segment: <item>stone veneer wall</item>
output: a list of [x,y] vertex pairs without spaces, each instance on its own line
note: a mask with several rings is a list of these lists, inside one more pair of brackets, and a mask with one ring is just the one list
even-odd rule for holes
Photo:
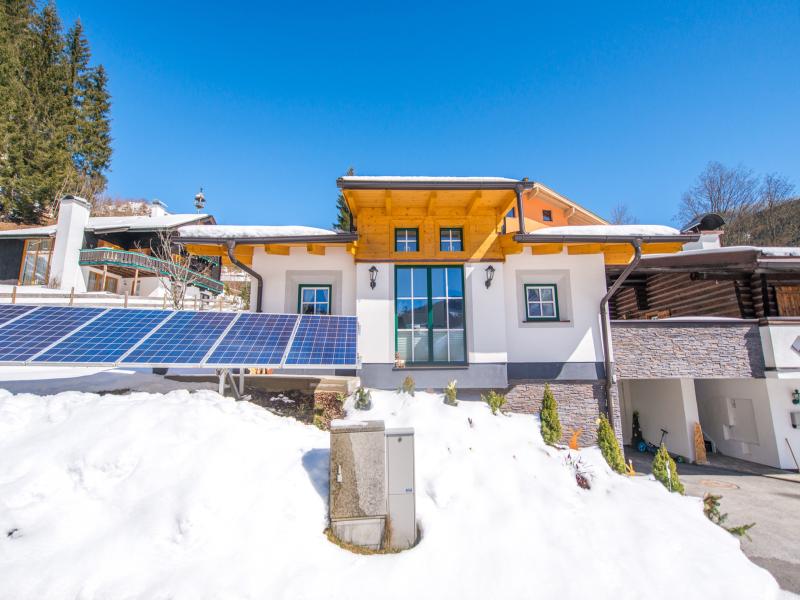
[[[605,386],[603,381],[588,382],[538,381],[519,381],[512,382],[506,394],[506,409],[512,412],[538,414],[541,408],[545,384],[549,383],[557,404],[559,416],[562,426],[562,443],[567,444],[574,431],[581,428],[579,442],[582,447],[596,444],[597,418],[606,412]],[[615,430],[621,433],[621,422],[615,386],[614,412]]]
[[700,321],[696,320],[678,321],[651,320],[647,321],[613,321],[612,326],[612,337],[617,377],[637,379],[662,378],[741,378],[764,377],[763,352],[757,323],[749,321]]

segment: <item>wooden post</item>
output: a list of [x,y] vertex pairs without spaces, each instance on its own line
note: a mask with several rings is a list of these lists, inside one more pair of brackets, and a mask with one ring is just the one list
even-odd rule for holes
[[128,308],[128,293],[126,290],[124,293],[124,308]]
[[16,284],[12,289],[11,303],[16,305],[17,288]]
[[101,289],[100,291],[106,291],[107,275],[107,265],[103,265],[103,274],[102,278]]
[[222,294],[220,294],[219,297],[219,311],[223,311],[223,301]]
[[74,305],[74,301],[75,289],[76,288],[72,287],[70,293],[69,301],[69,305],[72,306]]
[[166,309],[166,289],[162,298],[162,309]]
[[194,298],[194,310],[197,311],[198,307],[198,298],[196,295]]
[[137,287],[139,274],[139,270],[135,269],[134,279],[133,282],[132,289],[131,291],[132,295],[137,295]]

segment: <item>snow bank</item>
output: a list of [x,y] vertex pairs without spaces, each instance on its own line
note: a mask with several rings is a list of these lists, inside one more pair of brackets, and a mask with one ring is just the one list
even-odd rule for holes
[[326,229],[302,226],[266,226],[254,225],[250,226],[220,225],[196,225],[194,226],[185,226],[178,229],[179,237],[192,238],[218,238],[222,239],[287,237],[304,236],[336,235],[335,231]]
[[635,224],[633,225],[596,225],[544,227],[531,232],[534,235],[591,235],[595,236],[604,235],[632,235],[655,236],[663,235],[665,236],[680,235],[680,231],[672,227],[660,225],[643,225]]
[[0,598],[26,600],[118,598],[133,599],[267,598],[274,599],[471,598],[768,599],[779,593],[774,578],[744,557],[736,539],[704,518],[699,499],[667,494],[661,485],[644,477],[629,479],[611,474],[594,448],[579,453],[595,474],[591,491],[579,489],[561,451],[544,446],[534,416],[492,416],[484,404],[463,402],[457,407],[444,406],[440,395],[418,393],[416,397],[373,391],[373,410],[347,414],[350,419],[385,419],[388,426],[412,426],[416,429],[418,518],[424,534],[418,547],[398,555],[353,556],[325,539],[328,457],[328,434],[244,402],[238,403],[209,391],[99,396],[72,392],[54,396],[12,395],[0,392]]

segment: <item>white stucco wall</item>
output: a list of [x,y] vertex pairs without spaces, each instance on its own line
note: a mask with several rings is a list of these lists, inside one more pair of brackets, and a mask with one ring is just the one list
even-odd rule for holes
[[[767,380],[763,379],[715,379],[713,380],[696,380],[695,385],[700,421],[706,435],[713,440],[722,454],[776,467],[781,466],[773,423],[773,418]],[[739,423],[732,414],[731,400],[739,403]],[[748,421],[747,415],[751,415],[752,423]],[[752,414],[748,409],[752,402]],[[734,428],[730,429],[732,423]]]
[[[503,302],[505,307],[506,335],[509,362],[595,362],[603,360],[599,312],[599,304],[606,291],[604,259],[603,254],[571,255],[564,253],[556,255],[533,255],[527,247],[522,254],[509,255],[499,278],[503,283],[505,292]],[[523,302],[523,284],[554,283],[558,286],[560,322],[525,322],[525,308]],[[497,310],[502,310],[496,298]]]
[[[355,267],[352,256],[343,248],[328,248],[325,255],[309,255],[304,247],[292,247],[288,256],[268,254],[261,248],[255,248],[252,268],[263,276],[264,282],[262,301],[262,312],[287,313],[297,313],[298,284],[323,284],[332,286],[332,313],[354,315],[356,310],[355,293]],[[255,310],[257,285],[253,284],[251,288],[251,309]]]
[[796,469],[800,468],[796,461],[800,462],[800,427],[796,428],[792,427],[791,420],[792,413],[797,413],[795,418],[800,424],[800,406],[792,403],[792,394],[795,389],[800,389],[800,377],[791,379],[785,378],[770,377],[765,380],[767,388],[778,457],[780,467],[786,469]]
[[624,380],[620,382],[623,428],[623,439],[626,444],[631,442],[632,415],[634,411],[639,410],[640,424],[644,438],[651,443],[658,444],[662,428],[669,432],[664,441],[670,451],[692,460],[696,460],[693,439],[694,424],[700,421],[693,379],[653,379],[651,380]]
[[[464,268],[468,361],[472,363],[506,363],[508,355],[506,328],[506,313],[508,304],[505,297],[504,268],[503,263],[467,263]],[[486,288],[486,268],[491,265],[495,268],[495,274],[491,286]]]
[[[394,363],[395,344],[394,285],[394,265],[390,263],[357,263],[356,268],[355,284],[356,290],[356,312],[359,323],[359,334],[358,345],[363,363]],[[373,290],[369,284],[369,269],[373,266],[377,268],[376,286]]]
[[759,327],[764,353],[765,364],[767,368],[797,371],[797,374],[800,378],[800,324],[778,324]]

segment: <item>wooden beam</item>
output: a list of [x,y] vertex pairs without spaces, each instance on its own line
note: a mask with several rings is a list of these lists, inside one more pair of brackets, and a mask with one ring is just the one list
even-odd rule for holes
[[307,250],[308,254],[318,255],[321,256],[325,255],[326,251],[325,246],[318,244],[307,244]]
[[560,254],[563,250],[563,244],[557,243],[550,243],[548,244],[535,244],[531,245],[531,253],[534,255]]
[[573,255],[592,254],[601,253],[604,248],[604,244],[597,243],[595,244],[584,244],[568,245],[568,254]]
[[466,214],[471,215],[474,213],[475,209],[481,201],[483,196],[482,190],[477,190],[474,194],[466,209]]
[[349,253],[354,256],[356,255],[357,246],[357,242],[351,242],[353,243],[348,243],[346,246],[346,252]]
[[437,191],[431,191],[428,196],[428,199],[426,209],[426,216],[432,216],[432,212],[437,198]]
[[359,212],[358,200],[355,191],[351,190],[348,190],[342,194],[344,194],[353,217],[357,216]]
[[391,190],[385,190],[384,195],[384,203],[385,213],[388,217],[392,215],[392,194]]
[[265,250],[267,254],[274,255],[280,255],[287,256],[290,254],[290,250],[289,246],[275,245],[265,245]]

